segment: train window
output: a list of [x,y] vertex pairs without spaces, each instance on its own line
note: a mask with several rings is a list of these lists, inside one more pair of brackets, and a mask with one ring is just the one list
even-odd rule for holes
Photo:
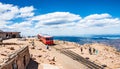
[[48,38],[46,38],[46,40],[51,40]]
[[53,38],[50,38],[50,40],[53,40]]
[[46,38],[46,40],[53,40],[53,38]]

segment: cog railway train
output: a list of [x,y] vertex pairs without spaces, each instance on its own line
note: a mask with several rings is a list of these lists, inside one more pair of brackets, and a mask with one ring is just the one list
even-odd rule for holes
[[53,39],[53,37],[48,35],[46,35],[38,34],[37,36],[40,41],[46,45],[53,45],[54,44]]

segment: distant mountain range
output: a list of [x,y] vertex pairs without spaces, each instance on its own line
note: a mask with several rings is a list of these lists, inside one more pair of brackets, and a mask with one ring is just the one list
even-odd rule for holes
[[119,50],[120,50],[120,35],[93,35],[89,36],[87,37],[86,35],[85,37],[83,36],[77,37],[79,36],[54,36],[54,39],[57,40],[62,40],[66,41],[75,42],[80,44],[91,43],[97,43],[95,42],[100,43],[101,43],[112,46]]

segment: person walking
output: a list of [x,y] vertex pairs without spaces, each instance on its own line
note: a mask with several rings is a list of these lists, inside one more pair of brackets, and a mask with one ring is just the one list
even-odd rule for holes
[[32,40],[32,46],[34,46],[34,40]]
[[91,47],[89,47],[89,54],[92,55],[91,51]]
[[3,42],[3,38],[0,38],[0,44],[2,47]]
[[49,47],[50,46],[46,45],[46,49],[49,49]]
[[96,50],[94,47],[93,50],[94,55]]
[[80,50],[81,48],[81,52],[83,55],[83,48],[81,46]]

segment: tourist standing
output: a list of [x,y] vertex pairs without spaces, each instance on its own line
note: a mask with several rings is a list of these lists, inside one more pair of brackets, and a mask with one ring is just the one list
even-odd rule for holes
[[96,52],[97,55],[99,53],[97,49]]
[[89,54],[92,55],[91,51],[91,47],[89,47]]
[[81,53],[83,53],[83,48],[81,46],[80,50],[81,48]]
[[34,40],[32,40],[32,46],[34,46]]
[[3,43],[3,39],[1,37],[0,39],[0,45],[4,44]]
[[94,55],[96,50],[94,47],[93,50]]
[[46,49],[49,49],[49,47],[50,46],[46,45]]

